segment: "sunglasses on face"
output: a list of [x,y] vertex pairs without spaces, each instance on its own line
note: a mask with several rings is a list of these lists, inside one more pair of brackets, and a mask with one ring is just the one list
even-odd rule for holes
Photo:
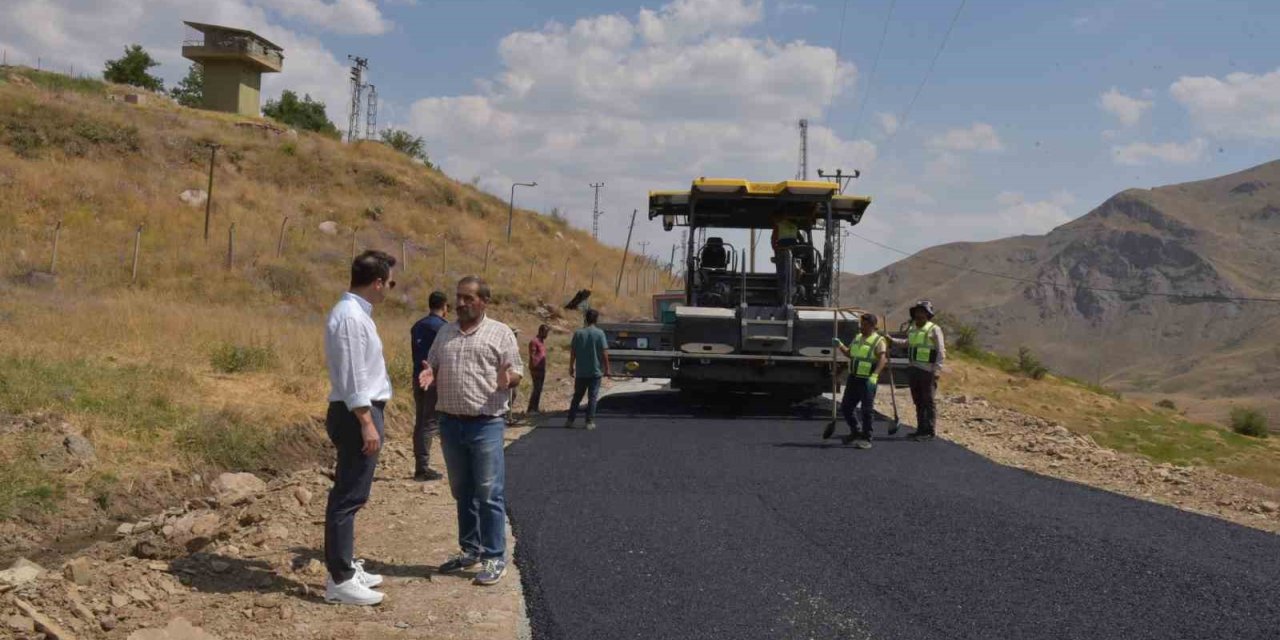
[[383,281],[386,287],[390,289],[394,289],[396,286],[396,281],[394,280],[386,280],[384,279]]

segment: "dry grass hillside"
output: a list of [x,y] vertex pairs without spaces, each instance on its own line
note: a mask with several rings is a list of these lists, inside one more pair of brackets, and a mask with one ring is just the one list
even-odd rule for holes
[[[324,314],[344,287],[352,249],[381,248],[408,261],[396,277],[398,297],[376,312],[398,394],[391,411],[397,428],[404,428],[410,410],[408,328],[425,310],[425,295],[467,273],[484,273],[495,287],[491,315],[521,328],[525,338],[578,288],[594,288],[592,303],[607,319],[648,315],[646,280],[611,295],[622,251],[601,245],[559,219],[516,210],[513,243],[506,244],[507,204],[376,143],[347,145],[318,135],[267,132],[252,120],[186,109],[149,95],[140,106],[119,99],[127,89],[20,68],[0,68],[0,541],[0,554],[83,534],[87,524],[153,507],[157,502],[204,491],[197,475],[226,467],[271,473],[309,462],[318,453],[316,421],[327,394],[319,330]],[[218,144],[210,241],[203,240],[204,208],[180,201],[181,192],[207,186],[210,142]],[[564,368],[564,335],[551,344],[552,367]],[[135,234],[142,229],[136,282],[132,277]],[[55,275],[50,275],[54,230],[60,221]],[[235,224],[235,258],[227,265],[229,228]],[[566,330],[579,322],[567,312],[552,323]]]

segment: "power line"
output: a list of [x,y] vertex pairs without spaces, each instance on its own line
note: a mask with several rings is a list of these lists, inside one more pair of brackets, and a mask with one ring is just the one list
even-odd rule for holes
[[938,61],[945,48],[963,10],[968,0],[961,0],[932,60],[915,92],[902,113],[896,129],[884,143],[886,154],[890,144],[896,139],[898,133],[904,129],[911,112],[914,106],[931,76]]
[[1128,296],[1162,297],[1173,299],[1195,300],[1211,302],[1249,302],[1280,303],[1280,298],[1237,297],[1199,294],[1182,294],[1132,289],[1123,289],[1091,286],[1080,284],[1064,284],[1042,280],[1022,277],[952,264],[905,251],[871,239],[850,230],[849,234],[868,243],[887,250],[949,268],[991,277],[1067,290],[1082,290],[1122,294]]
[[896,0],[891,0],[889,8],[883,25],[882,34],[872,65],[867,84],[855,123],[851,140],[856,140],[872,90],[879,63],[887,37],[888,30],[893,12],[896,5]]

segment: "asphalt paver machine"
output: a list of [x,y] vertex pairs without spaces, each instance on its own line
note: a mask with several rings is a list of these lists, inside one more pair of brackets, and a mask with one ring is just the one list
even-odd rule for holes
[[[649,219],[660,219],[666,231],[687,227],[684,292],[655,295],[654,321],[603,324],[617,374],[636,378],[669,378],[673,387],[689,393],[763,393],[792,400],[806,399],[832,390],[832,380],[841,377],[847,362],[834,354],[833,336],[847,343],[857,333],[860,309],[832,307],[836,266],[831,259],[840,224],[857,225],[870,203],[869,197],[840,194],[836,183],[817,181],[753,182],[747,180],[698,178],[687,191],[656,191],[649,194]],[[755,230],[767,238],[779,224],[790,224],[792,243],[775,251],[767,239],[760,244],[771,268],[762,272],[751,269],[748,247],[736,247],[725,239],[725,230]]]

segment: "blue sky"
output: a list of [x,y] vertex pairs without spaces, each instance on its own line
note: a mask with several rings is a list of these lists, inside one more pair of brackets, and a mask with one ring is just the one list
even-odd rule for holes
[[[1273,42],[1280,37],[1280,3],[1256,1],[1119,0],[1107,3],[970,0],[905,126],[900,123],[960,0],[674,0],[666,3],[361,0],[209,0],[193,8],[177,0],[15,0],[0,8],[0,42],[13,60],[41,56],[51,66],[98,68],[126,42],[142,42],[165,63],[160,72],[172,85],[186,69],[178,53],[185,18],[249,27],[286,46],[286,71],[267,80],[268,96],[293,87],[326,100],[332,120],[345,126],[346,54],[366,56],[383,102],[380,121],[424,135],[430,154],[448,173],[505,197],[511,180],[538,180],[539,188],[519,191],[518,204],[545,211],[558,206],[579,226],[590,228],[591,182],[602,181],[603,240],[621,245],[630,209],[644,207],[647,188],[681,188],[699,174],[775,180],[794,176],[798,151],[795,119],[811,119],[811,168],[861,168],[865,175],[851,189],[876,198],[860,233],[912,251],[942,242],[1041,232],[1086,212],[1119,190],[1216,176],[1280,157],[1280,65]],[[900,256],[850,239],[846,270],[873,271]],[[636,231],[664,256],[675,238],[654,224]],[[870,73],[891,4],[888,37],[873,80]]]

